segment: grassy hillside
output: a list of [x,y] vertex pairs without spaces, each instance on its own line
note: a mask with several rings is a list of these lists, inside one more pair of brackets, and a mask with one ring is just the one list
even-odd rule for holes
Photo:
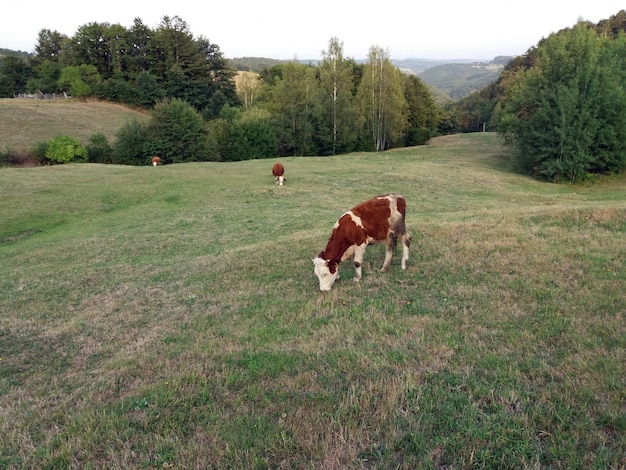
[[500,63],[491,62],[487,63],[461,64],[448,64],[436,66],[428,69],[420,73],[419,76],[424,82],[447,94],[452,100],[456,101],[484,88],[497,79],[501,72],[504,65]]
[[[625,373],[626,355],[626,265],[626,178],[613,178],[592,186],[564,186],[542,183],[507,172],[508,156],[493,133],[440,137],[425,147],[337,157],[285,159],[287,186],[274,186],[271,160],[136,167],[79,164],[0,170],[0,468],[401,468],[619,468],[626,465]],[[381,244],[367,249],[362,283],[352,283],[353,269],[347,262],[331,293],[319,293],[311,259],[324,247],[336,218],[356,203],[387,190],[402,192],[408,201],[407,226],[414,236],[409,269],[402,273],[397,254],[388,273],[378,272],[385,251]]]
[[114,140],[118,130],[126,122],[135,118],[142,120],[148,119],[148,114],[138,111],[132,110],[124,106],[108,102],[85,102],[71,99],[65,100],[0,99],[0,151],[5,151],[9,149],[28,149],[39,143],[62,134],[69,135],[87,144],[91,136],[97,133],[104,134],[111,144]]

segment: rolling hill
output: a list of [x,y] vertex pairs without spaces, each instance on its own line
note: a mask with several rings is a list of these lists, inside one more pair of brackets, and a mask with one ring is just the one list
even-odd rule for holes
[[118,130],[127,122],[133,119],[148,120],[149,116],[146,112],[129,108],[118,104],[102,101],[91,101],[87,104],[83,101],[72,99],[46,100],[32,99],[8,99],[0,99],[0,151],[24,149],[28,149],[39,143],[60,135],[69,135],[87,145],[91,136],[99,133],[105,135],[110,143],[114,141]]

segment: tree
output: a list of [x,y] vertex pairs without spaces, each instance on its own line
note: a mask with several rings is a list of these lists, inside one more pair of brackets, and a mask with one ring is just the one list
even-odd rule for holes
[[276,78],[274,86],[268,85],[262,95],[262,107],[270,112],[275,118],[276,131],[279,138],[281,155],[313,155],[319,153],[315,140],[315,127],[320,100],[318,94],[319,90],[315,75],[316,71],[314,67],[291,61],[281,66],[282,78]]
[[626,89],[623,84],[626,74],[626,49],[623,35],[614,40],[599,36],[593,29],[581,22],[572,29],[551,35],[537,49],[537,61],[534,67],[517,73],[503,103],[500,130],[507,143],[518,148],[517,160],[522,170],[555,181],[578,181],[586,178],[588,173],[609,173],[623,170],[626,166]]
[[253,72],[243,71],[244,72],[239,72],[237,82],[237,93],[241,102],[246,109],[254,105],[261,85],[260,79],[259,75]]
[[179,163],[199,161],[207,161],[210,157],[207,145],[207,127],[202,117],[190,104],[178,99],[160,101],[155,107],[152,118],[148,126],[149,138],[149,153],[155,155],[159,155],[164,162],[171,163]]
[[60,62],[64,49],[67,45],[69,38],[65,35],[58,32],[47,29],[40,30],[35,48],[35,58],[34,62],[37,63],[44,61]]
[[440,119],[440,111],[435,102],[426,85],[416,75],[407,75],[403,77],[404,79],[404,94],[407,105],[407,121],[408,127],[406,131],[405,145],[409,146],[425,144],[436,130]]
[[217,117],[222,107],[226,104],[238,104],[235,86],[232,80],[236,72],[228,67],[226,59],[222,55],[218,46],[212,44],[205,38],[194,39],[186,22],[177,16],[170,18],[165,16],[155,32],[153,43],[155,62],[151,71],[154,75],[165,78],[163,87],[168,97],[181,99],[192,105],[195,109],[203,113],[208,118]]
[[63,68],[58,83],[59,88],[75,97],[86,97],[91,95],[95,86],[99,85],[101,82],[101,78],[95,66],[83,64],[79,66],[70,66]]
[[2,61],[0,65],[0,97],[11,97],[15,94],[26,91],[28,81],[34,74],[32,67],[25,59],[11,55],[7,55]]
[[271,122],[271,117],[268,111],[257,108],[251,108],[242,112],[237,112],[229,119],[229,123],[222,152],[224,160],[229,161],[235,161],[259,158],[270,158],[278,155],[278,141]]
[[158,102],[165,98],[164,92],[160,86],[156,77],[148,72],[142,72],[137,75],[133,89],[135,93],[131,103],[147,108],[153,107]]
[[321,87],[324,94],[325,115],[330,118],[330,127],[332,134],[332,154],[348,151],[352,148],[355,139],[356,121],[356,115],[353,103],[352,84],[352,70],[350,62],[343,58],[343,43],[334,37],[329,40],[328,51],[322,51],[322,62],[319,67]]
[[140,123],[137,119],[133,119],[120,128],[117,134],[112,150],[112,163],[130,165],[139,165],[148,163],[151,157],[156,154],[150,150],[156,146],[151,143],[151,134],[147,126]]
[[59,89],[58,82],[61,75],[62,67],[58,62],[49,59],[45,59],[38,65],[34,69],[35,76],[28,81],[27,87],[28,93],[35,93],[38,91],[45,93],[56,93]]
[[371,46],[369,54],[369,61],[365,68],[364,76],[358,91],[359,102],[361,107],[361,114],[365,121],[365,129],[369,133],[373,149],[379,151],[386,150],[397,142],[406,126],[406,102],[404,96],[400,71],[391,64],[388,52],[377,46]]

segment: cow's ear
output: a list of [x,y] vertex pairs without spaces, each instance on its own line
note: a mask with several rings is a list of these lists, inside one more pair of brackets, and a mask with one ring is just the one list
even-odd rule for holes
[[327,265],[331,273],[333,274],[337,271],[338,265],[339,264],[337,260],[329,260],[327,263]]
[[312,260],[315,265],[321,265],[319,266],[327,265],[327,262],[323,259],[319,257],[316,258]]

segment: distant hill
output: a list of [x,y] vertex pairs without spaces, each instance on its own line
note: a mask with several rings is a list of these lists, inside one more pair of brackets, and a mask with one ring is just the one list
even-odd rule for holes
[[[438,102],[457,101],[485,87],[497,79],[504,66],[514,57],[510,56],[499,56],[490,61],[478,61],[471,59],[462,59],[444,60],[413,58],[401,59],[391,59],[392,64],[404,73],[418,75],[431,89]],[[273,66],[285,61],[267,58],[249,57],[230,59],[231,64],[237,71],[251,71],[259,73],[265,68]],[[318,60],[298,60],[302,63],[317,65]],[[356,60],[361,64],[367,60]]]
[[421,70],[416,67],[410,71],[415,73],[427,84],[441,92],[451,100],[456,101],[484,88],[496,80],[504,67],[514,57],[510,56],[498,56],[491,61],[473,62],[472,61],[440,64]]
[[285,62],[281,60],[261,57],[243,57],[239,58],[228,59],[228,60],[232,67],[239,71],[247,71],[259,73],[265,68],[269,68],[280,63]]
[[429,69],[440,66],[451,64],[471,64],[479,61],[472,59],[456,59],[448,60],[432,59],[410,58],[405,59],[391,59],[392,64],[405,73],[414,74],[419,74]]

